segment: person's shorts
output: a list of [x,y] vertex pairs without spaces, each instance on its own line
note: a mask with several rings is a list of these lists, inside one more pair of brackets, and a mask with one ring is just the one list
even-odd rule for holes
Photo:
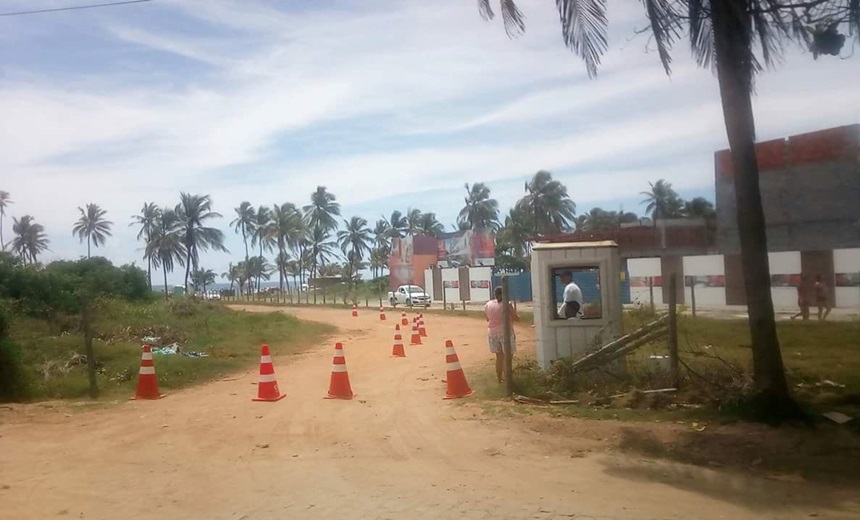
[[[504,352],[503,344],[504,340],[504,334],[490,334],[488,338],[489,349],[491,353],[496,354]],[[511,353],[516,352],[516,338],[512,333],[511,338]]]

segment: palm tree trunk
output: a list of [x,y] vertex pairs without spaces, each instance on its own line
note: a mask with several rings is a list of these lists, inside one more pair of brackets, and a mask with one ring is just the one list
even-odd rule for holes
[[148,260],[147,277],[150,292],[152,292],[152,260],[150,256],[146,259]]
[[87,254],[87,258],[90,259],[91,257],[91,244],[90,237],[88,234],[87,239],[87,247],[88,245]]
[[0,250],[4,251],[5,253],[5,248],[6,246],[5,241],[3,237],[3,214],[0,214]]
[[169,296],[168,290],[167,271],[167,267],[163,268],[164,283],[165,299],[167,300]]
[[245,258],[246,266],[249,259],[249,250],[248,246],[247,235],[244,226],[242,228],[242,234],[245,247],[246,254]]
[[745,284],[753,358],[753,369],[756,388],[767,404],[780,405],[790,400],[776,328],[771,294],[765,218],[762,205],[755,145],[754,117],[751,102],[751,88],[752,68],[749,35],[750,20],[745,0],[721,0],[712,2],[713,26],[720,93],[732,159],[742,264]]

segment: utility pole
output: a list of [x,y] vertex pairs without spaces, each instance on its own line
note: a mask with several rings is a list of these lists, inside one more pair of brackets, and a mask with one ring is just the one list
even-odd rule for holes
[[514,385],[512,375],[512,347],[511,343],[512,335],[512,323],[510,311],[509,294],[509,281],[507,275],[502,275],[502,294],[503,316],[504,331],[503,338],[503,350],[505,358],[504,376],[505,380],[506,395],[510,397],[514,392]]

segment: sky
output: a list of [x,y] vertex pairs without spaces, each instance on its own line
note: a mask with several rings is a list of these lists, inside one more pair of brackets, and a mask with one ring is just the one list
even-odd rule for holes
[[[220,273],[245,255],[241,239],[228,226],[243,199],[255,205],[291,202],[304,206],[318,184],[335,193],[345,219],[358,214],[371,222],[395,209],[432,211],[450,228],[463,204],[464,183],[486,182],[505,213],[522,194],[524,181],[543,168],[565,183],[580,213],[594,206],[643,213],[640,193],[659,178],[669,180],[683,198],[714,197],[713,152],[728,147],[714,73],[696,67],[683,40],[675,47],[672,77],[667,77],[647,36],[635,32],[646,24],[640,3],[611,2],[609,46],[597,77],[589,80],[582,62],[563,45],[557,13],[551,0],[519,0],[526,17],[526,35],[508,39],[500,19],[483,21],[473,0],[155,0],[137,5],[0,18],[0,189],[12,193],[9,216],[33,215],[46,229],[52,245],[41,261],[85,256],[87,247],[70,233],[80,205],[98,203],[114,223],[114,236],[96,252],[119,264],[143,261],[130,219],[147,202],[175,206],[181,191],[211,195],[230,253],[205,253],[200,265]],[[788,46],[783,63],[758,78],[754,103],[758,137],[761,141],[860,121],[860,59],[819,58]],[[88,4],[90,0],[0,0],[0,12]],[[11,222],[5,222],[5,237],[11,236]]]

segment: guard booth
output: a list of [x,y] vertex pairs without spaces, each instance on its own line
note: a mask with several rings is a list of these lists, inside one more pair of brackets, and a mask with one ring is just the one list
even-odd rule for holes
[[[621,267],[617,244],[613,241],[595,242],[547,243],[536,243],[532,249],[531,270],[533,294],[537,361],[542,368],[548,368],[554,360],[565,357],[579,358],[587,349],[599,346],[622,334],[622,308],[620,286]],[[563,302],[564,285],[561,280],[562,274],[570,272],[572,279],[582,290],[583,298],[581,313],[577,318],[564,319],[559,316],[559,309]]]

